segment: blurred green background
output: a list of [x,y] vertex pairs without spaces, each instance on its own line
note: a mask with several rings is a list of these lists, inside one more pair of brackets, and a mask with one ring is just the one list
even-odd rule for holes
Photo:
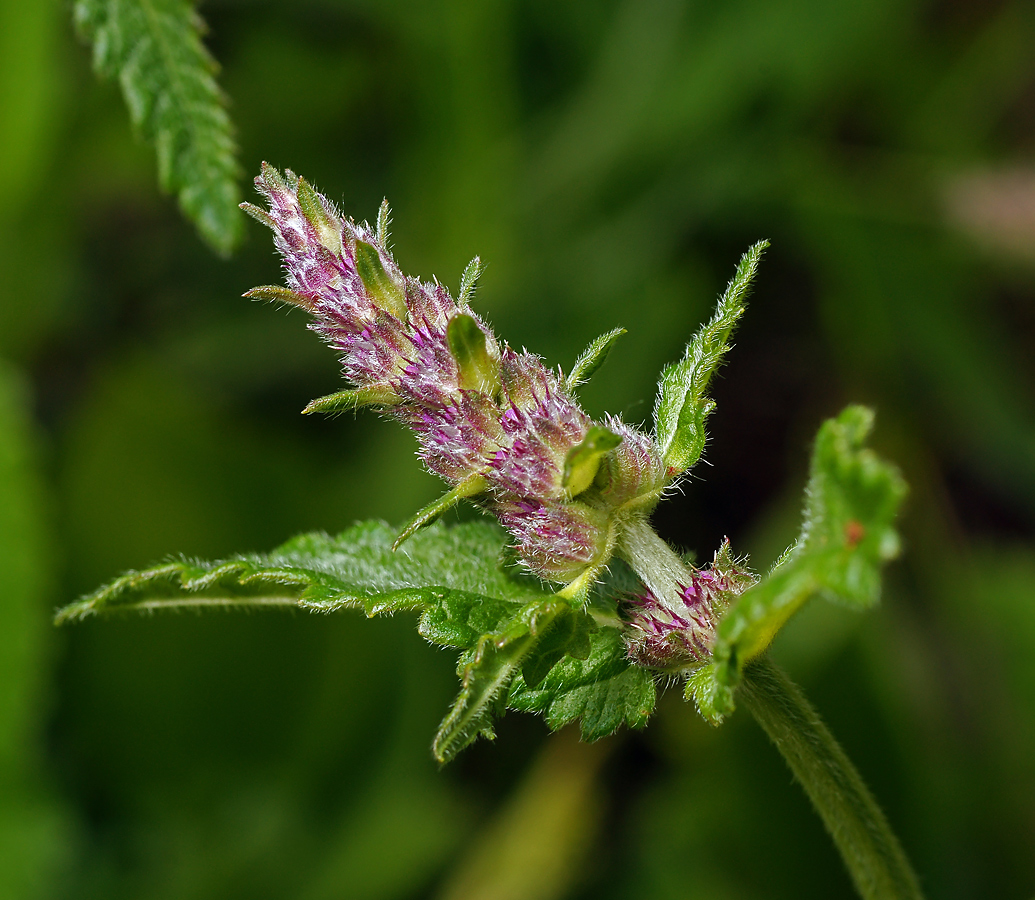
[[[888,570],[883,608],[865,616],[817,604],[794,621],[773,651],[818,707],[880,798],[933,898],[1032,898],[1035,880],[1035,3],[1017,2],[550,0],[210,0],[203,7],[248,174],[263,160],[300,171],[357,218],[373,218],[383,195],[393,203],[396,254],[405,271],[455,284],[474,253],[489,262],[476,303],[505,337],[567,367],[590,338],[619,324],[630,329],[584,396],[589,410],[649,421],[655,377],[702,320],[750,241],[772,239],[750,310],[717,392],[706,465],[655,516],[663,535],[707,558],[725,534],[763,570],[795,534],[810,440],[822,419],[854,400],[878,409],[877,449],[902,465],[912,489],[902,526],[906,555]],[[411,437],[370,415],[320,421],[297,414],[307,401],[341,386],[334,355],[306,330],[304,316],[240,299],[248,287],[280,280],[269,234],[250,222],[246,244],[227,262],[214,257],[156,186],[154,153],[133,136],[117,85],[97,82],[62,1],[0,2],[0,532],[0,897],[87,900],[135,898],[784,898],[853,896],[837,855],[779,757],[745,713],[712,730],[671,690],[649,728],[586,747],[520,714],[441,772],[427,747],[456,686],[451,656],[424,645],[405,616],[385,621],[275,613],[118,619],[53,630],[51,610],[119,573],[180,552],[206,557],[273,546],[301,529],[339,530],[360,517],[402,521],[441,489],[415,462]]]

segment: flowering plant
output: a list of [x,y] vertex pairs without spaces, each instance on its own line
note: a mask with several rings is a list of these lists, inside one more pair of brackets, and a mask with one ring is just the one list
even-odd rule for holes
[[[256,183],[269,208],[244,204],[245,211],[271,228],[286,269],[288,285],[255,287],[246,296],[292,304],[313,314],[312,328],[339,353],[349,388],[311,402],[304,412],[336,413],[371,405],[416,434],[423,463],[448,483],[448,491],[397,531],[381,523],[361,523],[335,537],[304,534],[266,555],[246,555],[209,563],[183,559],[125,575],[60,612],[59,622],[107,612],[207,606],[293,606],[324,613],[354,607],[373,615],[418,611],[420,634],[433,643],[460,650],[461,690],[433,742],[433,753],[443,764],[480,736],[493,737],[493,722],[508,709],[542,713],[553,730],[577,720],[586,741],[647,722],[660,684],[679,680],[703,717],[718,725],[742,699],[786,757],[837,842],[860,892],[867,897],[919,897],[916,880],[886,821],[851,764],[801,694],[764,654],[787,618],[815,595],[863,609],[878,600],[880,567],[899,550],[893,520],[905,490],[899,472],[864,446],[873,413],[855,406],[823,425],[816,440],[801,535],[761,579],[724,543],[707,567],[697,568],[670,548],[649,525],[650,512],[699,460],[705,445],[709,381],[725,356],[766,243],[757,243],[743,256],[713,315],[688,345],[685,357],[661,373],[651,435],[610,416],[595,422],[577,404],[578,389],[604,361],[621,328],[594,340],[567,374],[501,342],[471,306],[481,264],[477,258],[465,269],[456,300],[443,285],[405,276],[390,253],[388,205],[382,205],[374,227],[344,218],[307,180],[265,165]],[[433,521],[464,498],[497,518],[499,526],[482,521],[447,527]]]

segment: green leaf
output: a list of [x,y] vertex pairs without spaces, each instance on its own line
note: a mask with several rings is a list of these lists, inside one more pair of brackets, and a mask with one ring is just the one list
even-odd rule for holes
[[631,663],[627,657],[625,644],[617,628],[605,626],[590,635],[590,653],[584,660],[569,655],[556,664],[536,688],[530,688],[523,677],[515,678],[507,704],[513,710],[542,713],[551,729],[556,730],[580,718],[583,739],[592,741],[608,735],[624,724],[634,728],[643,727],[656,704],[656,690],[653,678],[648,671]]
[[816,595],[857,608],[868,608],[879,600],[881,565],[898,554],[899,540],[892,523],[907,489],[897,469],[863,446],[873,424],[873,411],[852,405],[820,428],[813,453],[803,527],[799,541],[782,558],[767,578],[738,597],[718,625],[712,664],[693,676],[687,690],[706,717],[716,720],[732,709],[732,694],[744,665],[764,651],[787,620],[811,598]]
[[705,423],[715,404],[706,394],[709,383],[727,352],[732,331],[743,313],[753,277],[768,241],[760,241],[752,246],[741,258],[734,276],[720,299],[712,319],[702,327],[688,345],[683,359],[678,363],[670,365],[662,372],[654,413],[656,437],[671,475],[687,470],[699,460],[705,445]]
[[602,426],[595,425],[590,427],[582,441],[567,452],[563,469],[563,478],[562,483],[571,498],[576,496],[590,487],[599,470],[602,457],[621,443],[621,436]]
[[627,331],[623,328],[617,328],[600,336],[590,343],[578,358],[574,364],[564,383],[565,390],[572,393],[580,386],[588,381],[604,363],[615,341]]
[[390,236],[389,227],[391,224],[391,210],[386,198],[384,198],[379,208],[376,223],[376,238],[379,245],[385,248],[386,252],[390,252]]
[[318,611],[360,608],[370,616],[407,609],[423,611],[420,629],[434,642],[465,648],[473,646],[480,635],[529,602],[548,596],[532,579],[519,578],[496,565],[504,542],[501,530],[484,522],[465,523],[452,528],[433,526],[416,535],[400,553],[392,550],[395,532],[382,522],[359,523],[336,537],[315,533],[297,537],[268,554],[250,554],[213,562],[177,560],[142,571],[132,571],[59,612],[57,622],[80,619],[96,614],[125,611],[150,611],[188,607],[291,606]]
[[523,663],[543,636],[550,631],[559,613],[570,609],[564,600],[556,599],[530,604],[496,633],[483,635],[472,652],[462,659],[459,671],[463,686],[453,706],[443,721],[433,742],[433,754],[440,763],[445,763],[480,736],[494,738],[493,721],[504,712],[509,690]]
[[159,182],[164,190],[177,193],[182,211],[195,223],[203,237],[220,253],[227,253],[239,242],[243,224],[237,209],[239,193],[236,181],[239,171],[231,124],[225,108],[225,99],[214,78],[217,66],[200,40],[205,26],[192,5],[184,0],[76,0],[73,14],[80,33],[92,43],[95,70],[104,77],[118,77],[132,122],[146,140],[154,144],[157,152]]
[[262,285],[251,289],[242,295],[247,298],[272,302],[285,303],[302,309],[308,312],[315,312],[315,305],[313,300],[285,287],[276,285]]

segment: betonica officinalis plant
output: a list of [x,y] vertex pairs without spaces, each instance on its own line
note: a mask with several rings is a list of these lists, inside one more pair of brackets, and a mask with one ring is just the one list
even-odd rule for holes
[[[383,204],[373,226],[346,218],[302,177],[264,165],[256,184],[266,208],[243,203],[245,211],[271,229],[286,272],[286,286],[257,286],[245,296],[298,306],[312,316],[311,328],[339,355],[347,388],[309,403],[306,413],[339,413],[368,407],[416,434],[421,462],[447,484],[446,493],[397,530],[376,521],[358,524],[338,535],[302,534],[273,551],[205,563],[186,559],[127,574],[58,613],[62,623],[104,613],[204,607],[292,607],[324,613],[355,609],[371,616],[413,612],[423,639],[458,651],[459,693],[433,740],[432,753],[444,764],[480,737],[492,738],[494,722],[508,710],[542,714],[552,730],[577,722],[586,741],[647,724],[660,690],[678,688],[701,716],[717,726],[739,706],[752,713],[786,759],[832,836],[862,897],[920,897],[917,881],[888,823],[851,763],[796,686],[767,658],[767,647],[788,619],[814,596],[862,609],[878,601],[882,565],[899,551],[893,522],[906,488],[896,469],[865,447],[874,414],[854,405],[821,426],[815,441],[799,539],[761,576],[725,542],[706,566],[696,567],[655,534],[649,515],[699,462],[706,443],[710,381],[725,357],[767,243],[757,243],[743,255],[712,316],[688,343],[684,357],[661,372],[650,432],[609,415],[594,421],[578,404],[579,391],[624,331],[614,330],[593,341],[567,373],[498,338],[472,304],[481,264],[476,257],[463,273],[455,298],[444,285],[404,275],[389,249],[389,206]],[[451,527],[435,520],[461,501],[475,504],[486,516]]]

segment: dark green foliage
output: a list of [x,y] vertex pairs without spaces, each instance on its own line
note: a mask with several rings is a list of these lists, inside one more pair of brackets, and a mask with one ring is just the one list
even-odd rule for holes
[[93,45],[94,67],[105,77],[118,78],[133,123],[144,138],[156,147],[159,181],[164,190],[177,193],[183,212],[194,221],[203,237],[219,252],[228,253],[242,237],[242,223],[237,207],[240,197],[236,182],[239,172],[234,141],[224,98],[214,78],[217,66],[200,40],[205,26],[191,4],[183,0],[77,0],[73,11],[78,29]]
[[556,729],[580,719],[583,739],[595,740],[609,734],[624,724],[634,728],[642,727],[652,712],[656,701],[656,689],[652,675],[628,661],[624,642],[618,630],[612,627],[602,627],[590,636],[591,651],[584,660],[570,655],[553,668],[540,684],[531,688],[524,677],[515,680],[508,702],[513,709],[542,713],[550,727]]
[[863,445],[873,426],[873,412],[863,407],[851,406],[820,428],[813,452],[801,535],[797,543],[784,554],[766,579],[740,596],[720,620],[714,651],[714,662],[695,673],[687,685],[688,698],[692,696],[704,716],[718,722],[733,708],[733,692],[745,664],[763,652],[790,617],[815,595],[858,608],[872,606],[879,599],[881,566],[898,553],[899,541],[893,523],[906,489],[898,470]]
[[609,627],[598,630],[591,616],[544,592],[536,582],[500,568],[504,537],[499,527],[480,521],[447,528],[438,524],[417,533],[396,553],[397,534],[381,523],[361,523],[337,536],[301,535],[266,555],[247,555],[212,563],[181,560],[126,575],[60,611],[58,623],[105,613],[146,612],[168,609],[295,607],[320,613],[356,608],[372,616],[412,610],[419,613],[418,632],[433,644],[465,650],[458,665],[463,687],[432,745],[436,758],[445,763],[480,735],[492,736],[492,721],[506,709],[513,681],[522,679],[512,708],[543,712],[553,729],[585,715],[583,730],[588,739],[603,736],[623,724],[641,725],[653,708],[653,684],[648,674],[632,675],[618,631]]
[[733,330],[744,311],[752,280],[768,241],[760,241],[752,246],[739,261],[735,274],[727,286],[711,319],[697,333],[688,345],[683,360],[665,368],[661,375],[654,413],[656,435],[669,470],[675,474],[689,469],[698,461],[704,449],[706,437],[703,425],[716,405],[706,394],[710,380],[724,359]]

